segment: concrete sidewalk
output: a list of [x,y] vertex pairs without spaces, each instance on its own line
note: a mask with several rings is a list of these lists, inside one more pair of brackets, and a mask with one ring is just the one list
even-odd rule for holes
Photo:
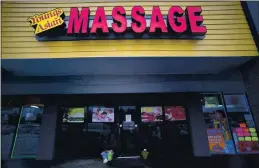
[[142,168],[147,167],[139,160],[126,160],[122,159],[118,160],[114,160],[111,165],[103,164],[102,160],[90,159],[74,159],[76,160],[52,161],[47,161],[27,160],[10,160],[2,162],[2,168]]
[[63,163],[56,165],[50,166],[50,168],[114,168],[116,167],[109,166],[105,164],[103,164],[101,160],[95,160],[89,159],[87,160],[75,160],[67,162],[62,164]]

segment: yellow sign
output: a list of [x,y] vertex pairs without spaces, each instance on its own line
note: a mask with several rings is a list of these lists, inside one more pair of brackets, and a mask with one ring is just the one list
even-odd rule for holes
[[43,13],[39,15],[35,15],[26,19],[31,23],[30,25],[35,28],[35,33],[36,35],[40,33],[45,32],[51,29],[55,28],[64,24],[64,21],[62,17],[65,17],[64,12],[61,8],[57,8],[55,9],[45,13]]

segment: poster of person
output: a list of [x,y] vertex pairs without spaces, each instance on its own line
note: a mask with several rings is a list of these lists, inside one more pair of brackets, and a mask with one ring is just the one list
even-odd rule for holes
[[207,133],[208,137],[209,145],[210,152],[220,153],[222,153],[220,152],[225,153],[225,142],[224,138],[220,129],[207,129]]
[[83,123],[84,121],[85,114],[85,110],[84,107],[78,107],[76,108],[64,108],[63,121],[65,123]]
[[165,119],[169,121],[182,120],[186,120],[186,118],[185,109],[183,107],[179,106],[167,106],[163,109],[165,109]]
[[141,107],[141,118],[142,122],[154,122],[163,121],[162,107],[161,106],[158,106],[154,107]]
[[99,107],[96,107],[92,108],[92,122],[114,122],[115,115],[114,112],[114,108]]

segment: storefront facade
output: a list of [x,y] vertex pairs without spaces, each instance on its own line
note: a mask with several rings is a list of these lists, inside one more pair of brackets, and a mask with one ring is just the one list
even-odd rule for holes
[[6,70],[2,84],[2,117],[6,127],[5,142],[5,149],[2,148],[2,156],[8,159],[24,158],[42,160],[50,160],[62,158],[99,158],[101,151],[112,148],[118,158],[138,156],[144,148],[151,152],[150,157],[156,159],[167,158],[196,158],[203,157],[214,158],[214,163],[218,157],[229,162],[230,158],[249,154],[258,155],[259,148],[257,115],[253,114],[247,96],[243,74],[238,67],[258,56],[257,36],[246,2],[185,2],[165,1],[161,2],[131,1],[114,2],[102,0],[82,2],[81,1],[56,3],[52,2],[2,2],[2,67]]

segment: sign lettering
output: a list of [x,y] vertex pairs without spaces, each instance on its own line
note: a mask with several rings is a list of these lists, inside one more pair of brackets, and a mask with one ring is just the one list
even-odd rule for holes
[[35,30],[35,35],[41,39],[54,38],[58,36],[67,39],[79,39],[79,37],[83,39],[104,38],[133,38],[137,37],[139,38],[143,37],[148,38],[180,38],[181,34],[186,38],[193,36],[197,36],[201,37],[205,35],[207,31],[206,27],[203,23],[202,10],[200,6],[188,6],[185,10],[179,6],[172,6],[168,11],[168,15],[163,15],[159,6],[153,6],[152,13],[150,16],[145,15],[145,9],[141,6],[134,6],[131,10],[130,15],[127,15],[124,7],[120,6],[117,6],[113,8],[111,16],[107,16],[104,7],[97,7],[94,17],[90,17],[90,8],[84,6],[80,12],[78,8],[71,8],[69,17],[65,17],[63,10],[60,8],[55,9],[43,14],[33,16],[27,19]]
[[32,27],[34,27],[36,35],[47,31],[52,30],[58,27],[63,25],[65,23],[63,19],[64,19],[65,16],[63,11],[61,8],[57,8],[57,9],[52,10],[46,13],[41,14],[39,15],[35,15],[31,17],[28,18],[28,20],[31,24]]

